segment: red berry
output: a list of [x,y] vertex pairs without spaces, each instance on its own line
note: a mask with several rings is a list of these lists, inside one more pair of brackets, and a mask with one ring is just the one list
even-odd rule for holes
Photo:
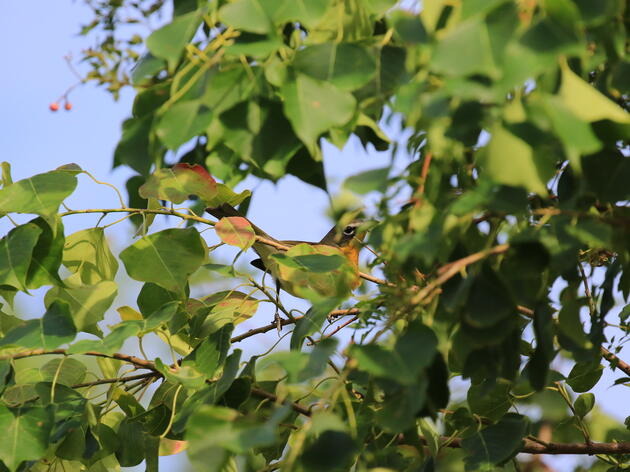
[[54,102],[49,105],[49,107],[50,111],[55,112],[59,110],[59,104],[56,102]]
[[72,104],[70,102],[66,102],[64,106],[65,110],[70,111],[72,108]]

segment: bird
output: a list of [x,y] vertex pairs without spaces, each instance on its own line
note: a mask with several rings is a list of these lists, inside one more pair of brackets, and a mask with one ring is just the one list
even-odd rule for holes
[[[318,252],[343,255],[347,261],[344,274],[344,280],[349,290],[354,290],[360,285],[359,268],[358,263],[359,253],[362,247],[362,242],[366,235],[366,231],[361,231],[364,220],[354,220],[342,227],[335,225],[327,232],[319,242],[315,242],[292,240],[278,240],[254,224],[239,211],[227,202],[218,206],[205,208],[207,212],[218,219],[229,217],[241,217],[247,219],[257,236],[270,240],[293,249],[300,244],[306,244],[318,250]],[[278,296],[281,288],[292,295],[303,298],[304,291],[290,280],[291,271],[285,271],[271,255],[285,253],[281,250],[257,240],[252,247],[259,257],[251,262],[253,266],[272,275],[276,284],[276,296]],[[276,307],[276,321],[280,327],[279,315]],[[317,277],[313,277],[310,281],[317,285]],[[333,280],[332,285],[339,285],[338,281]]]

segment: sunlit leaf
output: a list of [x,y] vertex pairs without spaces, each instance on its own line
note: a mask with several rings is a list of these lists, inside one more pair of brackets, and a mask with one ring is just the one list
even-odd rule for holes
[[60,205],[74,190],[77,184],[77,179],[71,172],[59,171],[51,171],[18,181],[0,189],[0,212],[7,213],[13,212],[18,213],[33,213],[42,216],[54,229],[55,225],[53,217]]
[[28,460],[34,460],[42,458],[46,453],[48,447],[49,435],[53,424],[51,410],[39,407],[23,408],[8,408],[0,404],[0,427],[6,440],[0,444],[0,458],[9,469],[13,471],[17,469],[21,462]]
[[121,252],[120,257],[125,265],[128,274],[134,279],[147,282],[152,282],[168,290],[175,291],[181,291],[186,284],[189,276],[199,268],[206,258],[206,247],[197,230],[193,227],[185,229],[168,229],[152,234],[141,239]]
[[215,226],[215,230],[220,238],[224,243],[238,247],[244,250],[252,246],[256,240],[256,235],[251,225],[247,219],[242,217],[223,217]]
[[103,229],[98,227],[79,231],[67,237],[65,243],[63,254],[63,264],[71,271],[79,274],[82,282],[87,285],[92,285],[104,280],[114,280],[116,274],[118,269],[118,263],[111,251]]

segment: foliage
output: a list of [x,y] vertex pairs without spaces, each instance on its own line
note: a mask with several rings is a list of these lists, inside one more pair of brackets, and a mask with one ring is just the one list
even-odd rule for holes
[[[0,213],[17,225],[0,240],[0,293],[6,302],[0,315],[0,423],[8,437],[0,445],[3,470],[115,470],[145,462],[147,470],[158,469],[158,456],[186,451],[195,470],[496,470],[519,470],[518,451],[599,454],[591,470],[626,470],[630,451],[628,430],[601,413],[591,392],[608,364],[621,376],[615,385],[629,384],[630,366],[617,356],[627,338],[630,290],[628,112],[627,6],[623,0],[424,1],[420,14],[392,0],[251,0],[174,2],[171,19],[149,35],[124,38],[123,25],[141,18],[152,21],[170,6],[162,1],[88,0],[96,16],[82,33],[106,31],[105,40],[83,57],[92,69],[87,76],[116,92],[131,84],[137,93],[131,116],[124,124],[113,161],[138,173],[128,181],[129,207],[57,211],[86,172],[74,164],[14,182],[3,163]],[[368,275],[362,295],[350,296],[357,275],[338,247],[298,245],[288,251],[238,216],[216,221],[201,216],[203,208],[228,203],[246,209],[251,193],[231,190],[248,175],[275,181],[290,174],[327,192],[321,146],[323,138],[341,148],[351,139],[395,156],[402,144],[407,166],[370,170],[347,179],[346,190],[380,196],[367,242],[377,255],[368,268],[383,273],[384,281]],[[273,270],[287,289],[312,303],[309,311],[298,315],[256,276],[212,260],[201,230],[215,227],[222,242],[243,251],[254,245],[274,247]],[[103,226],[65,235],[62,219],[83,213],[132,215],[140,236],[118,255],[112,254]],[[277,328],[292,333],[289,351],[275,350],[247,359],[234,344]],[[42,317],[25,321],[11,314],[15,293],[46,287]],[[174,357],[136,357],[120,352],[125,341],[156,333]],[[143,283],[135,307],[117,305],[119,259],[130,277]],[[278,305],[279,321],[243,332],[238,324],[254,316],[262,301]],[[216,292],[192,298],[191,286],[200,273],[224,283]],[[171,216],[172,228],[150,231],[155,215]],[[106,329],[103,319],[109,307],[117,308],[121,321]],[[354,333],[350,345],[335,335],[342,329]],[[151,384],[159,385],[149,397],[140,398]],[[342,222],[355,217],[336,208]],[[391,137],[382,130],[402,124]],[[23,223],[15,214],[36,215]]]

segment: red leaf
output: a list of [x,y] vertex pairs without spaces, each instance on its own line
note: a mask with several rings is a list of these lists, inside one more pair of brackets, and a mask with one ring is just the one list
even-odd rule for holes
[[235,246],[245,250],[252,246],[256,240],[256,236],[253,228],[247,219],[242,217],[224,217],[214,226],[217,234],[224,243]]

